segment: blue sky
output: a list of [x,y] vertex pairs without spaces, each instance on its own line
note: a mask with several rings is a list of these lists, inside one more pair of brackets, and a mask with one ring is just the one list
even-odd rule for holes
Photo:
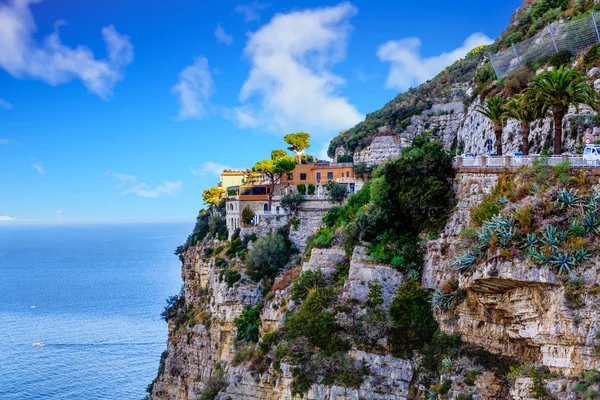
[[330,137],[360,121],[366,113],[377,110],[398,93],[429,78],[476,46],[500,35],[520,1],[486,2],[479,0],[456,2],[433,0],[425,2],[353,1],[292,1],[264,2],[179,0],[175,2],[127,0],[0,0],[0,220],[130,220],[193,219],[202,205],[201,191],[216,184],[221,166],[250,167],[257,160],[268,157],[271,149],[283,148],[281,137],[290,132],[305,131],[312,134],[312,153],[323,157]]

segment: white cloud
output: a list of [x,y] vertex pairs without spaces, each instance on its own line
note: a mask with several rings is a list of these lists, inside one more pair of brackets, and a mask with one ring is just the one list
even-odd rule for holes
[[229,46],[233,43],[234,39],[232,35],[227,34],[223,28],[219,23],[214,33],[214,34],[218,42],[223,43]]
[[36,25],[29,6],[40,0],[9,0],[8,3],[0,4],[0,67],[17,79],[27,78],[40,80],[55,86],[74,80],[80,80],[88,90],[104,99],[110,96],[114,87],[123,77],[124,68],[133,61],[133,47],[128,37],[120,34],[112,25],[102,29],[102,34],[108,53],[108,59],[97,59],[90,49],[82,45],[71,48],[62,43],[59,34],[59,28],[66,23],[61,20],[54,24],[54,31],[38,43],[35,39]]
[[12,217],[7,215],[0,215],[0,221],[11,221],[16,219]]
[[386,88],[396,89],[402,91],[418,85],[432,78],[456,61],[462,58],[471,50],[476,47],[492,43],[492,39],[482,33],[474,33],[466,39],[460,47],[449,52],[445,52],[436,56],[423,58],[420,51],[421,45],[421,39],[414,37],[399,40],[386,42],[378,48],[377,55],[382,62],[387,62],[391,63],[389,74],[386,83]]
[[183,182],[179,180],[175,181],[164,181],[156,186],[152,187],[150,184],[141,181],[136,177],[132,175],[117,173],[112,173],[108,172],[107,174],[119,180],[121,182],[115,187],[122,189],[121,194],[126,195],[132,194],[146,198],[155,198],[163,196],[171,196],[179,194],[181,191],[183,186]]
[[260,3],[255,1],[250,4],[246,5],[239,5],[233,10],[237,13],[242,14],[244,18],[244,22],[249,22],[256,21],[260,20],[260,16],[259,11],[269,8],[272,4],[264,3]]
[[340,96],[337,90],[346,81],[332,72],[333,66],[345,59],[348,37],[352,28],[348,20],[358,11],[349,3],[342,3],[334,7],[318,8],[276,15],[269,23],[250,35],[244,51],[251,64],[251,71],[240,92],[241,106],[233,110],[234,118],[240,127],[263,127],[279,133],[302,130],[315,134],[332,133],[353,126],[365,117],[345,98]]
[[58,208],[60,209],[55,210],[54,214],[55,218],[60,219],[62,219],[64,216],[64,212],[62,208]]
[[172,89],[173,93],[177,94],[180,107],[177,118],[178,120],[193,119],[201,119],[207,116],[210,105],[210,99],[215,90],[213,81],[209,67],[208,61],[203,55],[195,58],[194,63],[180,72],[178,82]]
[[190,172],[195,176],[203,176],[210,175],[219,176],[225,170],[241,170],[232,167],[228,165],[208,161],[204,163],[199,167],[195,169],[190,166]]
[[5,109],[8,110],[12,109],[14,105],[5,100],[1,98],[0,99],[0,107]]
[[45,176],[46,174],[46,172],[41,162],[37,161],[33,161],[31,165],[33,169],[34,169],[38,172],[40,176]]

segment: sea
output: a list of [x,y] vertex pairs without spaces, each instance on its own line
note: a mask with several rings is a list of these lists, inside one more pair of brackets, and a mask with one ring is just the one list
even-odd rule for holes
[[193,223],[142,223],[17,225],[0,223],[0,400],[63,399],[89,399],[140,400],[146,395],[146,387],[155,378],[161,353],[166,349],[167,325],[160,317],[166,298],[179,292],[182,284],[180,262],[173,253],[176,247],[183,242],[193,227]]

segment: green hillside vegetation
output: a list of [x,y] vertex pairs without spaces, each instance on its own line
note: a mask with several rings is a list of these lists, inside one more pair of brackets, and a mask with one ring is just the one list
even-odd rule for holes
[[[593,0],[538,0],[526,2],[515,12],[508,27],[492,45],[474,49],[463,59],[456,62],[429,81],[398,95],[381,109],[368,114],[363,122],[341,133],[330,142],[328,156],[334,157],[336,148],[341,146],[351,154],[368,146],[376,135],[400,134],[410,123],[411,118],[431,108],[432,104],[448,101],[452,95],[464,94],[469,86],[474,84],[474,90],[469,97],[463,99],[466,108],[478,99],[482,100],[497,95],[508,98],[525,90],[534,76],[536,69],[547,66],[557,67],[571,63],[576,58],[568,52],[560,52],[554,56],[544,57],[533,61],[511,73],[509,77],[498,80],[488,57],[489,53],[503,50],[515,43],[533,36],[550,23],[561,20],[566,21],[580,19],[595,11],[600,11],[600,4],[594,4]],[[600,44],[592,46],[581,58],[576,70],[583,71],[594,66],[600,66]],[[381,133],[377,132],[379,128],[387,128]]]

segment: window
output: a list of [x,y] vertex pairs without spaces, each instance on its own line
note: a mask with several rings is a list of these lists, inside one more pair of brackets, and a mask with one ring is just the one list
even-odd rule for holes
[[306,173],[301,173],[300,175],[300,179],[301,181],[305,181],[307,180],[307,176]]
[[329,181],[333,180],[333,172],[328,172],[327,174],[327,178]]
[[316,179],[318,183],[321,181],[321,174],[319,171],[316,175]]
[[288,181],[292,181],[293,179],[293,174],[291,173],[287,173],[287,177],[286,177]]
[[346,177],[349,177],[349,172],[346,172]]

